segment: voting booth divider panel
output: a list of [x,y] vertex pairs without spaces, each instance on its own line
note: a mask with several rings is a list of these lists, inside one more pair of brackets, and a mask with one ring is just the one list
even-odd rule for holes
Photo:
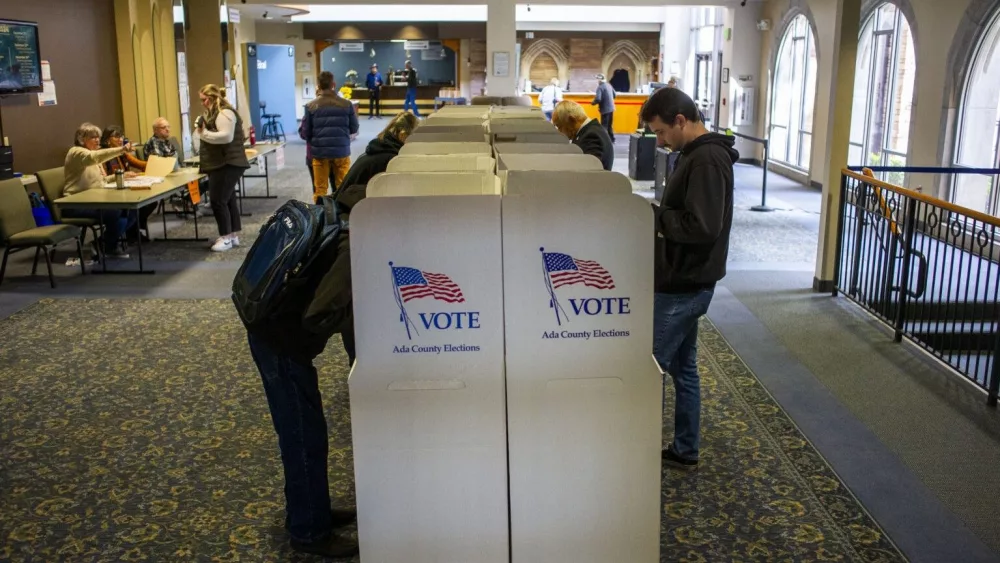
[[497,155],[510,154],[567,154],[582,155],[583,153],[579,146],[571,143],[564,137],[558,142],[544,142],[540,143],[530,142],[502,142],[494,144],[494,149]]
[[[367,198],[414,196],[484,195],[500,195],[502,190],[499,178],[490,171],[469,171],[467,172],[429,172],[383,173],[375,176],[367,185]],[[440,222],[445,215],[440,215],[436,220]]]
[[504,363],[502,261],[482,261],[483,256],[501,256],[500,196],[474,197],[375,197],[360,202],[352,212],[351,243],[357,359],[349,379],[359,538],[364,562],[435,563],[443,561],[509,562]]
[[479,171],[493,173],[496,167],[496,160],[488,155],[470,154],[460,154],[456,155],[407,155],[394,157],[388,164],[387,171],[391,173],[418,172],[454,172]]
[[572,197],[552,191],[545,194],[505,196],[502,202],[508,444],[510,491],[512,561],[558,563],[653,562],[659,560],[661,415],[661,378],[651,355],[652,336],[653,266],[652,209],[642,197],[610,193]]
[[435,155],[466,154],[481,154],[489,156],[493,154],[492,148],[490,144],[486,142],[413,142],[411,143],[405,143],[398,153],[400,156],[409,155],[419,155],[424,154]]
[[586,195],[607,195],[628,196],[632,194],[632,183],[621,174],[602,170],[592,171],[530,171],[515,170],[504,173],[504,182],[503,195],[550,195],[566,197],[576,197]]

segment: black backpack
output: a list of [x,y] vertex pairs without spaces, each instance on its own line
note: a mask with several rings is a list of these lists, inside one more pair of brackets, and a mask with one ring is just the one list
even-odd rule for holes
[[302,293],[315,291],[309,282],[316,272],[323,272],[332,265],[336,257],[336,241],[347,226],[339,217],[336,205],[332,199],[324,197],[317,206],[293,200],[283,204],[264,225],[234,279],[232,287],[232,298],[243,324],[251,331],[259,331],[291,307],[300,305]]

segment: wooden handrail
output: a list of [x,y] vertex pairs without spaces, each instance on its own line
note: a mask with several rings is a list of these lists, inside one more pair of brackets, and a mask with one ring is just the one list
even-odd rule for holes
[[[873,188],[876,194],[882,214],[889,222],[890,231],[895,235],[899,236],[901,233],[890,208],[883,194],[881,186],[872,185]],[[869,168],[864,168],[863,173],[866,177],[874,179],[874,172]]]
[[962,214],[984,223],[1000,228],[1000,218],[990,215],[937,198],[872,178],[843,168],[841,174],[881,189],[888,190],[913,199],[953,212]]

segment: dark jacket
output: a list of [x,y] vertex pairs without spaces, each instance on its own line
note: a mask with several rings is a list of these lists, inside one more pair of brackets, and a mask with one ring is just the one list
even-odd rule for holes
[[694,140],[681,150],[679,160],[665,187],[659,207],[655,209],[656,244],[655,263],[655,291],[659,293],[688,293],[711,288],[725,276],[733,214],[734,183],[733,166],[740,156],[734,148],[734,139],[724,135],[709,133]]
[[370,142],[366,148],[365,153],[354,162],[341,184],[338,188],[342,190],[347,187],[357,185],[367,185],[371,178],[378,174],[386,171],[389,161],[397,155],[403,143],[390,135],[386,135],[384,141],[380,141],[377,137]]
[[613,113],[615,110],[615,101],[616,94],[611,85],[606,82],[601,82],[597,88],[595,95],[595,97],[591,103],[591,105],[597,105],[601,114]]
[[[244,148],[245,139],[242,119],[237,111],[230,110],[222,110],[231,112],[235,116],[234,135],[232,141],[226,144],[214,144],[202,139],[199,145],[199,167],[201,172],[207,172],[220,169],[227,165],[246,169],[250,167]],[[210,131],[218,131],[216,123],[217,115],[214,119],[205,121],[205,128]]]
[[311,150],[312,157],[317,159],[350,157],[351,151],[351,135],[357,134],[360,126],[352,104],[349,100],[338,97],[334,92],[321,92],[317,98],[305,106],[305,115],[300,131],[300,137],[308,143]]
[[408,88],[414,88],[418,86],[417,71],[413,68],[405,71],[406,73],[406,82]]
[[614,159],[614,146],[606,129],[596,120],[589,120],[578,132],[572,142],[580,147],[584,154],[592,155],[598,158],[602,163],[605,170],[612,170]]
[[[264,340],[271,349],[282,355],[290,357],[301,363],[309,363],[323,351],[328,341],[333,335],[353,328],[353,318],[349,230],[341,232],[336,244],[329,247],[326,252],[337,253],[329,270],[313,272],[303,286],[315,290],[295,292],[290,298],[290,302],[282,306],[283,313],[269,323],[267,329],[255,334]],[[339,194],[336,201],[341,219],[349,223],[350,210],[358,202],[365,198],[365,187],[356,186]],[[329,263],[320,256],[318,263]]]

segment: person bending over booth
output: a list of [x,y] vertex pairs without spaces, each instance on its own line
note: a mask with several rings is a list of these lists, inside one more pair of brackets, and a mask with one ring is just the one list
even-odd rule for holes
[[[92,123],[84,123],[76,130],[74,145],[68,152],[64,163],[65,181],[63,195],[67,196],[93,189],[103,189],[106,182],[110,181],[103,164],[123,156],[131,148],[128,144],[100,149],[102,130]],[[122,235],[127,229],[131,220],[126,210],[69,209],[62,210],[63,216],[74,218],[87,218],[99,220],[103,227],[103,249],[106,257],[124,259],[130,256],[118,246]]]
[[305,115],[299,131],[301,138],[308,143],[308,148],[311,152],[314,177],[314,200],[318,201],[320,197],[327,195],[331,182],[335,190],[341,184],[350,167],[351,142],[358,132],[359,126],[358,119],[351,102],[337,95],[333,75],[327,70],[319,75],[317,98],[305,106]]
[[[345,229],[324,254],[329,260],[318,257],[308,281],[288,298],[261,329],[248,330],[248,341],[252,357],[260,373],[278,443],[285,481],[284,491],[286,506],[285,526],[293,550],[333,558],[351,557],[359,551],[357,543],[335,532],[356,519],[356,511],[345,507],[333,509],[330,503],[328,472],[328,431],[314,359],[322,353],[333,334],[353,329],[353,316],[349,232]],[[347,222],[352,208],[365,197],[365,186],[352,186],[337,193],[336,203],[341,218]],[[348,351],[348,362],[354,364],[353,345]]]
[[389,161],[396,156],[408,137],[412,133],[419,123],[419,119],[412,114],[406,112],[397,115],[388,124],[367,146],[365,152],[351,167],[339,186],[339,190],[344,190],[347,186],[358,185],[367,185],[371,178],[378,174],[386,171]]
[[573,101],[568,100],[560,103],[555,107],[552,122],[558,130],[575,144],[580,147],[583,153],[597,157],[602,163],[605,170],[612,170],[614,159],[614,146],[606,130],[599,122],[587,117],[583,107]]

